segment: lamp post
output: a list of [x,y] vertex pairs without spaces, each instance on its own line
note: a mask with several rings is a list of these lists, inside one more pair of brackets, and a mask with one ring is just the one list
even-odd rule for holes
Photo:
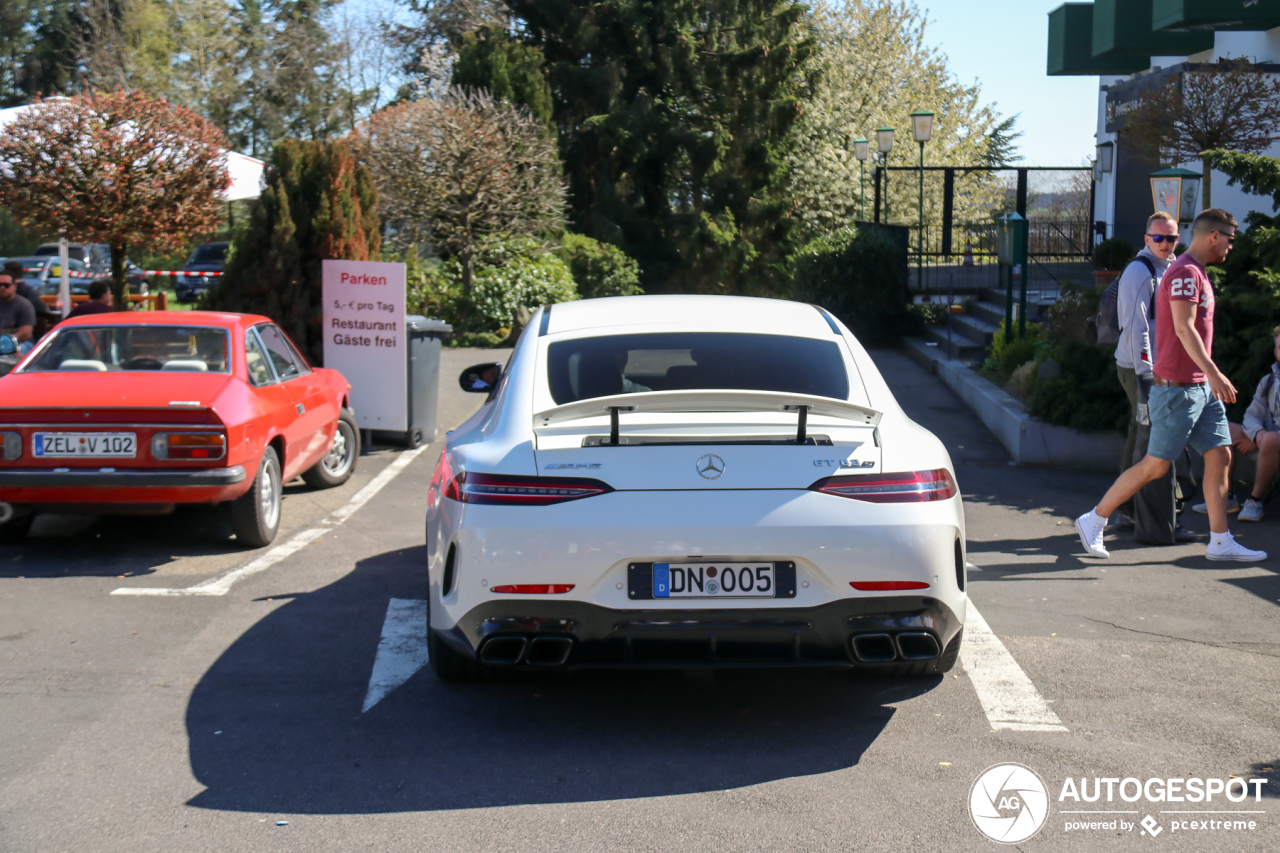
[[865,222],[865,162],[869,155],[869,140],[865,138],[859,138],[854,140],[854,147],[855,155],[860,163],[860,220]]
[[911,115],[913,138],[919,144],[920,156],[919,185],[919,203],[917,273],[917,286],[923,290],[923,280],[922,263],[925,244],[923,213],[923,181],[924,159],[924,145],[931,137],[933,129],[934,112],[925,110],[916,110]]
[[881,155],[882,168],[884,176],[883,180],[885,221],[887,224],[889,219],[889,191],[888,182],[887,159],[893,145],[894,130],[889,127],[880,127],[876,132],[878,149]]

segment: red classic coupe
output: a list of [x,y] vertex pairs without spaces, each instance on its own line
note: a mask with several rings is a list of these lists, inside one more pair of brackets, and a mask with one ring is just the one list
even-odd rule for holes
[[61,323],[0,383],[0,540],[21,539],[36,512],[165,513],[180,503],[228,504],[236,538],[247,546],[260,547],[273,541],[280,523],[282,485],[300,475],[313,487],[333,487],[348,480],[359,456],[359,432],[348,402],[349,382],[336,370],[310,367],[287,336],[268,317],[207,312],[160,312],[90,314]]

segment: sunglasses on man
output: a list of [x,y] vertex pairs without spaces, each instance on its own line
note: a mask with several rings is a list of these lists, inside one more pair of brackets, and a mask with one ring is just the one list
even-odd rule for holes
[[1222,235],[1226,238],[1229,245],[1234,243],[1236,236],[1233,232],[1226,232],[1221,230],[1215,229],[1215,233]]
[[16,287],[16,282],[10,281],[0,281],[0,288],[11,287]]
[[1154,243],[1159,244],[1167,242],[1176,244],[1179,239],[1179,235],[1171,235],[1147,234],[1146,236],[1151,239]]

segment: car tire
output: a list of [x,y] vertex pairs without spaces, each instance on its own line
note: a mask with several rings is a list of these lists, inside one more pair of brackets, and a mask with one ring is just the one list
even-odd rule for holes
[[456,683],[464,683],[476,680],[481,672],[478,662],[455,650],[444,641],[431,629],[430,620],[431,603],[428,598],[427,629],[428,661],[435,676],[444,681]]
[[12,544],[20,542],[25,538],[31,527],[34,519],[34,512],[16,517],[0,525],[0,544]]
[[262,547],[272,543],[278,531],[281,517],[282,493],[282,481],[280,461],[274,448],[266,447],[252,485],[245,494],[231,502],[231,521],[237,540],[246,547]]
[[304,481],[313,488],[320,489],[337,487],[345,483],[351,476],[355,469],[360,452],[360,432],[353,413],[350,409],[343,409],[340,414],[331,448],[322,459],[302,474]]

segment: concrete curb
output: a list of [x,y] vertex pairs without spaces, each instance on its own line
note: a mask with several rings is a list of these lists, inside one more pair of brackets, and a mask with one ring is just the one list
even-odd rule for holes
[[1008,450],[1016,464],[1116,473],[1126,437],[1116,432],[1081,432],[1065,427],[1048,424],[1030,416],[1026,406],[989,381],[978,375],[964,363],[949,358],[937,347],[918,338],[904,338],[903,350],[907,355],[940,378],[979,418],[983,423]]

